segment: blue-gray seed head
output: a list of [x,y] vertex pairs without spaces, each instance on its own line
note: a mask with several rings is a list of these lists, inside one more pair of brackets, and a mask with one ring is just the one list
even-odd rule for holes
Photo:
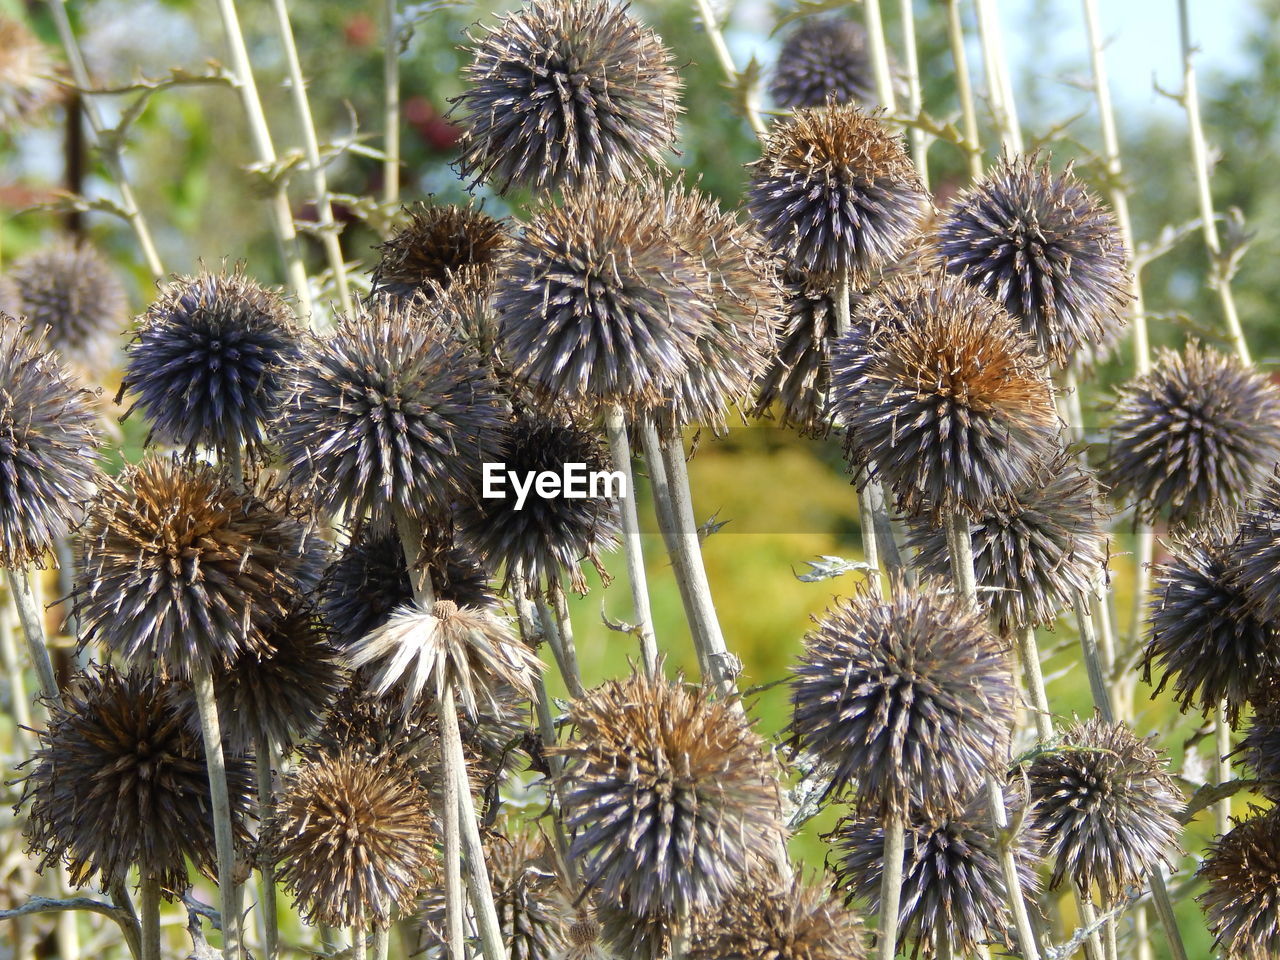
[[780,50],[769,86],[770,95],[778,106],[784,108],[822,107],[831,102],[842,104],[873,105],[879,102],[866,29],[856,20],[843,16],[806,18],[788,34]]
[[1207,887],[1197,898],[1218,947],[1224,949],[1229,960],[1267,960],[1280,954],[1280,815],[1274,808],[1263,811],[1255,808],[1249,818],[1238,822],[1231,831],[1214,840],[1196,875]]

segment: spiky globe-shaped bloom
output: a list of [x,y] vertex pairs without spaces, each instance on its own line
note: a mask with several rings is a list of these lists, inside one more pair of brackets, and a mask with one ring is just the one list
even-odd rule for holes
[[923,275],[890,280],[858,312],[871,326],[858,325],[835,346],[832,360],[834,408],[848,429],[854,463],[871,464],[911,513],[926,506],[939,511],[962,510],[976,516],[989,508],[992,503],[1030,485],[1047,459],[1059,451],[1059,424],[1050,383],[1035,348],[1003,310],[956,279]]
[[[79,887],[96,879],[103,887],[126,880],[131,866],[157,877],[163,891],[175,898],[188,888],[187,860],[204,872],[216,863],[211,797],[202,739],[188,728],[174,685],[138,668],[123,674],[105,665],[77,678],[63,690],[61,699],[50,704],[50,726],[38,732],[39,742],[24,784],[23,802],[30,802],[28,832],[31,848],[42,854],[41,871],[60,861],[68,866],[72,883]],[[248,841],[244,820],[248,814],[253,780],[248,760],[231,752],[226,758],[228,792],[236,841]]]
[[1158,350],[1154,369],[1119,388],[1111,430],[1111,448],[1101,476],[1117,497],[1133,502],[1140,516],[1150,519],[1166,514],[1172,524],[1197,524],[1219,510],[1240,507],[1280,459],[1280,389],[1236,357],[1190,342],[1181,354],[1166,349]]
[[[1046,464],[1034,481],[971,519],[970,534],[978,586],[985,589],[983,600],[1001,632],[1050,623],[1082,593],[1091,592],[1106,566],[1108,540],[1095,482],[1066,451]],[[951,575],[951,562],[944,528],[930,521],[928,515],[909,516],[909,544],[916,552],[915,565],[930,576],[942,579]]]
[[589,490],[586,477],[609,469],[606,450],[593,432],[557,418],[522,412],[506,430],[501,460],[504,469],[522,477],[549,472],[563,477],[568,464],[580,465],[579,483],[587,496],[570,498],[559,493],[544,498],[532,487],[522,503],[508,485],[502,496],[478,500],[463,510],[461,522],[466,537],[493,568],[505,564],[507,585],[520,576],[535,590],[566,578],[575,591],[585,593],[587,588],[580,564],[589,561],[608,582],[599,556],[616,545],[619,520],[617,503],[602,486],[596,491]]
[[345,509],[351,518],[389,517],[394,510],[419,520],[433,511],[447,511],[456,497],[469,495],[484,462],[497,460],[496,438],[505,420],[505,404],[481,359],[434,324],[424,323],[410,310],[379,299],[361,307],[354,318],[341,320],[333,335],[309,343],[300,360],[275,432],[291,483],[308,491],[323,510]]
[[266,832],[270,860],[277,865],[277,876],[308,923],[349,926],[358,920],[388,926],[393,905],[407,911],[426,880],[426,871],[434,865],[436,841],[428,796],[410,771],[390,757],[372,758],[338,753],[308,761],[289,775]]
[[963,807],[992,765],[995,752],[1005,743],[1012,724],[1014,697],[1006,654],[980,615],[957,595],[943,592],[935,584],[913,590],[895,581],[888,601],[866,589],[829,610],[807,637],[791,683],[792,718],[789,730],[795,744],[831,771],[826,797],[842,793],[852,786],[855,806],[875,816],[919,810],[947,815]]
[[1026,768],[1032,802],[1029,820],[1044,838],[1044,853],[1055,861],[1050,886],[1055,888],[1066,877],[1085,892],[1097,885],[1107,906],[1115,902],[1129,885],[1139,883],[1147,872],[1176,859],[1181,828],[1177,818],[1184,800],[1166,770],[1166,758],[1125,726],[1095,718],[1073,724],[1062,732],[1059,748],[1041,754]]
[[298,554],[297,520],[275,510],[208,465],[154,457],[126,471],[121,481],[108,483],[94,503],[82,537],[83,560],[77,576],[77,611],[83,629],[82,643],[97,641],[129,660],[137,659],[180,677],[188,677],[196,664],[206,668],[231,663],[244,654],[262,656],[270,652],[270,634],[278,620],[290,612],[296,592],[295,576],[304,561]]
[[479,716],[479,699],[483,699],[488,709],[497,710],[496,697],[501,685],[511,687],[527,697],[532,695],[535,673],[543,667],[536,654],[513,635],[509,624],[487,610],[459,606],[452,601],[436,600],[428,610],[415,603],[397,609],[387,622],[344,651],[351,667],[372,669],[371,689],[381,697],[398,687],[406,713],[425,696],[440,703],[447,689],[453,688],[468,718]]
[[1148,617],[1149,633],[1144,659],[1144,672],[1148,681],[1158,671],[1157,693],[1172,683],[1175,698],[1184,709],[1195,709],[1209,716],[1224,700],[1232,724],[1260,684],[1280,674],[1280,639],[1271,623],[1256,616],[1240,583],[1230,574],[1233,551],[1231,532],[1216,524],[1179,538],[1169,559],[1155,567]]
[[62,238],[51,245],[18,258],[9,266],[0,282],[0,310],[25,319],[26,328],[34,336],[43,336],[47,345],[69,363],[90,374],[99,374],[111,365],[116,341],[128,324],[128,300],[120,278],[105,257],[88,242]]
[[232,272],[179,277],[162,287],[161,294],[142,317],[134,340],[129,343],[122,391],[134,394],[135,403],[152,426],[152,434],[190,452],[200,445],[223,451],[246,448],[254,454],[262,450],[266,423],[275,416],[286,386],[287,372],[297,361],[301,338],[291,312],[278,293],[262,286],[238,269]]
[[812,285],[796,274],[790,274],[785,285],[785,316],[777,333],[773,354],[767,369],[761,378],[753,415],[763,417],[774,404],[778,404],[782,428],[793,424],[803,435],[825,436],[829,430],[830,347],[835,338],[836,316],[832,287],[829,283]]
[[1112,340],[1130,300],[1127,254],[1116,219],[1069,170],[1057,176],[1035,155],[1001,159],[984,180],[965,191],[944,213],[938,225],[936,239],[940,261],[948,272],[960,277],[1002,305],[1036,341],[1043,355],[1064,366],[1082,349]]
[[869,105],[877,102],[874,72],[865,28],[856,20],[838,16],[806,19],[789,33],[780,50],[769,87],[769,93],[778,106],[784,108],[824,107],[828,102]]
[[[961,816],[912,819],[905,831],[904,867],[899,918],[899,951],[910,956],[936,956],[944,932],[956,955],[975,955],[980,944],[1003,940],[1010,923],[1006,880],[986,803],[973,802]],[[869,910],[879,914],[885,830],[879,819],[853,816],[840,822],[831,838],[839,855],[835,865],[839,886],[845,889],[848,899],[866,902]],[[1037,854],[1034,834],[1023,828],[1011,842],[1022,893],[1033,895],[1039,886],[1035,871]],[[915,953],[902,944],[908,940],[918,941]]]
[[748,196],[749,209],[767,243],[789,267],[809,275],[842,276],[868,273],[900,255],[918,230],[929,200],[899,137],[891,133],[881,120],[852,106],[833,106],[799,110],[792,118],[780,122],[770,133],[762,158],[754,164]]
[[825,890],[801,880],[779,888],[774,881],[762,881],[741,887],[727,898],[717,910],[694,925],[694,936],[687,955],[692,960],[862,960],[866,955],[860,921]]
[[513,185],[549,190],[576,186],[593,177],[622,182],[643,172],[647,160],[660,160],[675,140],[680,82],[660,38],[612,0],[533,0],[471,39],[472,62],[462,71],[467,90],[453,101],[465,131],[460,174],[487,182],[501,193]]
[[0,131],[11,132],[20,124],[28,122],[61,96],[61,92],[55,78],[56,69],[46,46],[22,23],[8,16],[0,15]]
[[1198,899],[1216,943],[1230,960],[1268,960],[1280,954],[1280,816],[1273,810],[1257,812],[1214,841],[1196,875],[1207,885]]
[[0,566],[11,569],[40,561],[79,518],[84,505],[97,490],[95,418],[86,391],[73,385],[57,358],[24,332],[19,321],[0,312]]
[[[681,922],[664,911],[638,914],[625,899],[617,903],[603,902],[598,905],[596,911],[600,928],[600,938],[608,948],[603,955],[608,958],[624,957],[628,960],[665,960],[672,955],[673,935],[679,933]],[[600,960],[596,956],[588,954],[589,960]]]
[[1268,682],[1259,685],[1259,689],[1254,692],[1251,703],[1253,712],[1244,735],[1241,739],[1237,751],[1243,765],[1252,771],[1253,775],[1264,783],[1257,790],[1273,800],[1280,796],[1280,686],[1272,674]]
[[1280,471],[1274,473],[1263,483],[1241,518],[1239,532],[1230,552],[1228,577],[1239,587],[1248,602],[1248,606],[1258,619],[1274,627],[1280,625],[1280,590],[1276,590],[1280,571]]
[[557,404],[591,401],[628,407],[657,404],[678,387],[689,363],[697,356],[697,339],[710,333],[709,274],[704,264],[675,245],[662,208],[644,189],[593,186],[567,195],[560,205],[543,204],[521,234],[499,278],[494,302],[500,317],[499,350],[512,361],[512,375],[528,384],[538,396]]
[[770,854],[781,834],[778,789],[760,740],[732,701],[712,698],[711,691],[635,672],[626,680],[607,682],[571,704],[569,715],[575,732],[568,744],[555,750],[565,761],[559,789],[565,824],[573,838],[571,856],[580,863],[585,884],[598,892],[603,902],[625,906],[634,916],[666,915],[681,918],[714,905],[736,885],[753,863]]
[[449,289],[456,280],[475,283],[487,289],[496,277],[498,261],[509,240],[504,224],[473,206],[435,205],[419,202],[409,212],[409,220],[388,241],[380,245],[381,258],[372,276],[373,292],[407,300]]

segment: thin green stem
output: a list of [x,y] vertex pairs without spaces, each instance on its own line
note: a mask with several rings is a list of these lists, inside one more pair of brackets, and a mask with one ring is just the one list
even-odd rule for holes
[[352,953],[354,960],[366,960],[367,956],[367,945],[366,930],[363,915],[361,915],[352,926],[351,936],[352,942]]
[[1015,634],[1019,657],[1023,666],[1023,673],[1028,690],[1038,739],[1043,742],[1051,740],[1054,735],[1054,724],[1045,686],[1036,638],[1036,628],[1029,624],[1017,630]]
[[584,695],[586,691],[582,681],[575,645],[571,618],[563,589],[559,581],[554,581],[547,586],[553,610],[555,629],[552,642],[560,645],[557,655],[562,661],[562,672],[569,694],[575,699]]
[[192,683],[203,740],[210,787],[211,813],[214,828],[218,883],[222,924],[224,960],[240,960],[240,944],[238,899],[235,882],[234,848],[226,769],[221,730],[212,675],[208,667],[198,662],[192,669]]
[[[263,923],[265,960],[275,960],[279,951],[279,937],[275,873],[274,867],[268,858],[261,858],[259,864],[261,914]],[[274,804],[273,777],[274,748],[266,737],[260,736],[257,743],[256,770],[256,781],[260,823],[266,823]]]
[[142,960],[161,960],[160,895],[160,882],[150,871],[142,870],[139,882]]
[[[906,54],[906,65],[910,114],[917,118],[923,109],[922,88],[920,77],[915,25],[914,0],[900,0],[900,15],[903,33],[903,44]],[[928,161],[927,157],[930,140],[929,135],[923,130],[913,125],[909,134],[913,160],[920,178],[927,190],[929,186]]]
[[976,181],[982,177],[983,169],[980,135],[969,67],[961,11],[960,0],[944,0],[947,12],[948,39],[956,76],[958,98],[960,103],[964,136],[967,148],[966,154],[971,180]]
[[397,25],[397,0],[384,0],[384,35],[385,39],[384,58],[384,185],[383,198],[385,203],[392,205],[398,202],[400,189],[400,71],[399,66],[400,40]]
[[5,571],[10,591],[24,635],[31,660],[36,671],[42,696],[52,703],[59,696],[55,672],[45,641],[42,619],[33,591],[29,573],[24,567]]
[[880,913],[877,944],[877,957],[881,960],[892,960],[895,956],[900,913],[900,907],[905,855],[906,820],[902,811],[895,811],[886,817],[884,824],[884,841],[882,855],[882,872],[880,892]]
[[896,109],[896,100],[892,79],[881,9],[879,0],[864,0],[864,9],[877,95],[881,105],[892,114]]
[[1023,150],[1022,135],[1008,74],[998,10],[992,0],[975,0],[989,98],[1002,141],[1007,151],[1013,154],[1020,154]]
[[[708,0],[694,0],[696,9],[706,31],[716,57],[728,83],[735,86],[741,83],[742,78],[729,50],[718,20]],[[748,121],[757,138],[763,141],[768,134],[757,106],[748,92],[744,105]]]
[[[1230,756],[1232,749],[1231,727],[1228,719],[1227,704],[1225,700],[1218,703],[1214,720],[1216,753],[1215,773],[1217,783],[1222,784],[1230,782],[1233,778]],[[1231,799],[1228,795],[1217,802],[1214,807],[1215,828],[1220,835],[1225,835],[1231,828]]]
[[375,923],[373,927],[372,947],[371,952],[373,960],[387,960],[389,951],[389,926]]

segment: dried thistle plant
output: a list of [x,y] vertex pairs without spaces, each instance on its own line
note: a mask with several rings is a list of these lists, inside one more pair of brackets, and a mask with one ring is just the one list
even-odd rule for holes
[[8,16],[0,16],[0,130],[9,132],[36,119],[44,109],[62,98],[62,93],[55,78],[58,71],[48,49],[23,23]]
[[489,216],[475,206],[438,205],[420,202],[408,210],[408,220],[390,239],[379,246],[380,260],[373,270],[372,285],[374,295],[386,295],[402,301],[410,301],[423,296],[430,298],[453,287],[455,283],[475,284],[487,292],[497,276],[498,263],[510,240],[504,222]]
[[698,920],[688,953],[690,960],[861,960],[867,955],[860,920],[821,887],[798,879],[784,886],[770,880],[758,879],[754,884],[744,885],[732,894],[711,914]]
[[843,16],[807,18],[789,32],[780,49],[769,84],[769,93],[776,104],[783,108],[809,108],[826,106],[830,102],[841,104],[874,105],[878,99],[866,29],[856,20]]
[[1270,810],[1257,812],[1214,841],[1196,874],[1207,886],[1198,898],[1217,946],[1226,950],[1225,955],[1233,960],[1265,960],[1280,953],[1280,816]]

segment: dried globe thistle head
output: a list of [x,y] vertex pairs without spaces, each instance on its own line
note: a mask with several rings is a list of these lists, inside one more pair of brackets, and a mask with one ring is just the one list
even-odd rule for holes
[[388,926],[393,906],[408,910],[434,864],[436,841],[428,797],[411,772],[389,756],[378,758],[340,753],[307,761],[287,776],[272,817],[265,830],[269,856],[277,868],[277,876],[308,923],[347,927],[359,921]]
[[415,603],[396,609],[387,622],[343,651],[351,667],[372,669],[371,689],[382,697],[397,688],[406,713],[423,700],[424,695],[439,704],[450,687],[456,694],[467,717],[479,716],[478,698],[483,698],[488,709],[496,710],[497,689],[507,685],[527,697],[532,696],[535,672],[543,668],[535,653],[513,635],[509,624],[488,610],[459,606],[451,600],[436,600],[428,610]]
[[[24,783],[23,802],[30,802],[28,836],[32,850],[42,853],[41,871],[60,861],[67,863],[73,885],[123,883],[134,866],[158,879],[164,892],[175,898],[188,888],[187,860],[204,872],[216,864],[211,798],[202,739],[187,727],[174,684],[137,668],[123,674],[103,665],[75,678],[50,705],[50,726],[37,732],[39,742]],[[234,836],[239,844],[249,840],[244,823],[250,807],[254,779],[246,757],[229,751],[225,762]]]
[[1007,742],[1013,719],[1014,694],[1006,652],[981,615],[958,595],[929,584],[912,589],[895,580],[888,601],[867,588],[827,612],[808,636],[791,682],[792,718],[789,729],[793,743],[832,771],[825,797],[842,793],[852,785],[856,808],[877,816],[916,810],[948,816],[964,805],[990,769],[997,750]]
[[941,265],[1005,307],[1036,341],[1043,356],[1064,366],[1082,350],[1113,339],[1131,299],[1126,249],[1116,219],[1068,169],[1057,176],[1034,155],[1001,159],[984,180],[962,193],[940,219],[935,236]]
[[95,426],[98,421],[90,406],[89,393],[73,384],[54,354],[43,351],[41,342],[26,335],[19,321],[0,312],[0,566],[11,569],[40,561],[80,518],[85,504],[96,492],[98,483]]
[[231,663],[244,654],[263,656],[270,652],[270,634],[278,620],[289,612],[297,592],[294,576],[303,563],[297,552],[296,520],[277,511],[205,463],[184,463],[175,458],[150,458],[125,472],[121,482],[106,483],[93,505],[82,538],[83,558],[76,581],[76,611],[82,625],[82,644],[96,640],[127,659],[153,663],[162,671],[186,678],[197,663],[207,668]]
[[680,932],[681,921],[664,911],[641,913],[634,911],[626,897],[617,902],[602,901],[596,907],[600,939],[607,947],[606,956],[610,958],[625,958],[629,960],[667,960],[672,954],[674,935]]
[[599,557],[616,545],[619,522],[618,504],[613,498],[588,490],[587,477],[610,468],[607,454],[596,434],[561,418],[532,413],[519,413],[505,432],[501,461],[503,469],[523,477],[549,472],[564,476],[571,463],[585,471],[578,477],[586,497],[542,496],[532,487],[523,502],[510,490],[505,496],[478,500],[464,507],[460,521],[466,538],[492,568],[504,563],[507,587],[521,576],[534,591],[567,578],[574,591],[586,594],[587,586],[580,565],[589,561],[607,583],[608,579]]
[[570,704],[573,739],[553,751],[565,759],[559,790],[565,825],[574,838],[570,855],[581,864],[585,884],[598,892],[602,903],[625,903],[630,913],[642,917],[661,915],[682,918],[716,904],[758,859],[767,855],[781,836],[778,788],[760,739],[732,700],[712,699],[711,691],[635,672],[626,680],[607,682]]
[[0,129],[6,132],[13,131],[18,125],[28,123],[49,105],[61,98],[61,89],[54,78],[57,71],[47,47],[22,22],[0,14]]
[[379,248],[382,257],[372,273],[373,293],[410,301],[421,295],[432,297],[451,288],[455,281],[472,282],[485,289],[491,287],[500,257],[509,240],[504,223],[469,205],[436,205],[420,202],[407,211],[409,221]]
[[35,336],[40,337],[67,362],[94,376],[111,366],[116,341],[128,324],[128,300],[119,276],[103,255],[88,241],[62,238],[48,247],[23,255],[9,266],[0,285],[0,309],[25,319],[26,328]]
[[[975,955],[979,945],[1004,939],[1010,923],[1006,880],[1000,858],[1000,842],[994,834],[987,804],[975,800],[958,816],[913,818],[905,829],[905,844],[898,941],[917,940],[914,952],[900,945],[899,950],[909,955],[931,957],[939,954],[940,935],[944,933],[956,955]],[[867,904],[867,909],[879,914],[885,826],[875,818],[854,816],[842,820],[828,840],[834,844],[838,857],[835,866],[839,887],[845,888],[848,901],[857,899]],[[1011,845],[1022,891],[1032,895],[1038,889],[1036,835],[1024,828],[1013,837]]]
[[1158,350],[1154,368],[1119,388],[1111,431],[1111,444],[1102,479],[1120,497],[1133,501],[1139,515],[1150,520],[1166,514],[1171,524],[1197,524],[1224,508],[1238,508],[1264,479],[1280,456],[1280,389],[1237,358],[1190,341],[1181,354],[1165,349]]
[[263,450],[266,423],[275,416],[300,349],[300,333],[288,306],[277,292],[261,286],[238,267],[232,272],[178,277],[162,287],[160,296],[140,319],[139,330],[126,348],[127,359],[121,393],[131,392],[136,399],[129,411],[140,408],[152,427],[152,434],[191,452],[199,445],[223,451],[242,449],[258,455]]
[[1225,956],[1231,960],[1267,960],[1280,954],[1280,815],[1272,809],[1265,812],[1255,811],[1253,816],[1237,823],[1232,830],[1214,840],[1196,875],[1206,883],[1206,890],[1197,897],[1218,947],[1225,949]]
[[781,426],[795,425],[803,435],[822,437],[830,430],[829,389],[831,378],[829,350],[835,338],[836,315],[832,284],[828,283],[812,284],[797,274],[789,273],[785,285],[785,317],[778,332],[771,360],[760,381],[753,416],[764,416],[775,402],[779,405]]
[[680,82],[660,38],[629,14],[626,5],[604,0],[571,3],[566,0],[533,0],[471,39],[472,62],[462,72],[469,89],[452,101],[465,129],[460,175],[486,181],[502,194],[513,185],[545,190],[575,187],[590,179],[624,181],[642,173],[648,160],[660,160],[675,140]]
[[827,103],[872,105],[879,101],[866,30],[858,21],[843,16],[806,18],[788,34],[780,50],[769,87],[770,95],[778,106],[784,108],[824,107]]
[[[970,533],[978,586],[987,590],[983,600],[1002,633],[1031,626],[1049,624],[1081,594],[1092,590],[1107,563],[1108,539],[1095,479],[1065,450],[1045,465],[1031,483],[971,518]],[[942,579],[951,576],[951,562],[944,528],[932,522],[926,514],[908,517],[908,544],[916,551],[915,565],[930,576]]]
[[1231,530],[1216,524],[1179,537],[1168,560],[1155,566],[1148,616],[1149,635],[1143,662],[1144,678],[1150,683],[1154,669],[1161,671],[1156,694],[1172,682],[1175,700],[1185,709],[1194,708],[1208,716],[1224,701],[1232,724],[1261,682],[1280,673],[1280,640],[1270,622],[1258,617],[1251,608],[1247,595],[1231,571],[1234,550]]
[[354,318],[343,319],[330,337],[310,341],[301,358],[274,431],[292,484],[308,493],[323,510],[346,509],[349,517],[388,516],[397,511],[417,520],[450,508],[455,497],[469,495],[483,462],[496,460],[496,437],[505,420],[505,403],[479,357],[435,325],[421,322],[413,311],[380,298],[360,306]]
[[498,281],[494,304],[500,316],[499,349],[511,362],[513,375],[541,398],[556,405],[595,402],[635,407],[658,404],[679,385],[688,365],[698,356],[697,339],[709,335],[713,305],[705,294],[709,284],[707,267],[673,242],[662,207],[645,190],[632,187],[604,189],[598,184],[568,194],[560,205],[543,204],[517,240]]
[[1262,784],[1257,791],[1273,800],[1280,798],[1280,686],[1274,673],[1254,691],[1251,700],[1253,711],[1248,726],[1236,750],[1242,762]]
[[1066,877],[1085,892],[1096,884],[1107,907],[1118,900],[1126,886],[1139,883],[1147,872],[1175,860],[1181,828],[1177,818],[1184,800],[1166,770],[1166,758],[1122,723],[1110,724],[1097,717],[1082,723],[1076,722],[1063,731],[1057,748],[1041,753],[1026,769],[1032,803],[1028,819],[1044,838],[1044,854],[1055,860],[1050,886],[1055,888]]
[[727,897],[714,912],[694,924],[694,934],[687,955],[691,960],[862,960],[867,954],[863,941],[863,930],[859,919],[832,897],[827,890],[798,879],[781,888],[774,881],[757,879],[755,883],[742,886]]
[[955,279],[921,274],[888,281],[859,311],[860,322],[834,347],[832,360],[834,409],[847,426],[855,464],[873,464],[876,473],[887,481],[909,513],[926,506],[942,511],[961,509],[974,516],[1033,482],[1038,468],[1060,449],[1059,422],[1045,369],[1033,346],[1001,308]]
[[850,276],[869,273],[899,256],[917,232],[930,200],[899,138],[890,132],[882,120],[851,105],[802,109],[772,129],[761,159],[755,162],[748,197],[748,207],[769,247],[791,268],[809,275]]
[[1280,625],[1280,591],[1276,590],[1277,574],[1280,569],[1280,468],[1262,483],[1240,520],[1239,531],[1230,552],[1228,576],[1242,591],[1250,609],[1258,619],[1273,627]]

